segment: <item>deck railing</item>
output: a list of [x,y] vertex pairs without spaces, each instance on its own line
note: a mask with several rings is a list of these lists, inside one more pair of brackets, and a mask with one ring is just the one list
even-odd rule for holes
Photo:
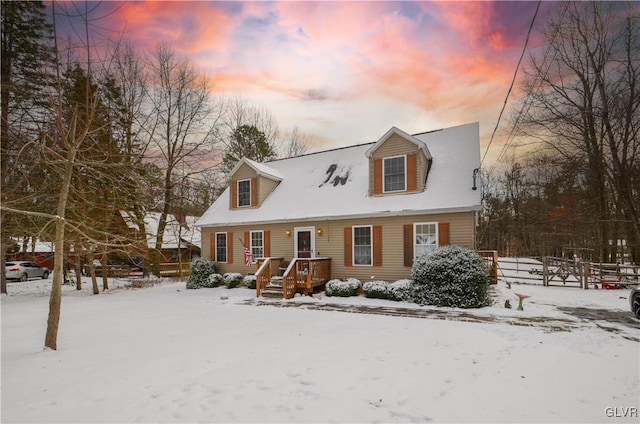
[[283,275],[283,298],[287,299],[291,298],[295,295],[296,291],[300,290],[305,294],[312,293],[314,287],[324,284],[330,279],[331,273],[331,258],[294,258],[291,262]]
[[280,265],[283,261],[283,257],[266,257],[262,258],[257,258],[256,263],[257,269],[256,274],[256,295],[258,298],[261,294],[261,291],[271,282],[272,278],[279,275],[280,269]]
[[488,271],[490,284],[497,284],[498,276],[498,252],[494,250],[481,250],[477,252],[482,258]]
[[282,281],[283,299],[288,299],[293,298],[296,292],[297,274],[298,265],[297,259],[293,259],[289,264],[286,270],[284,271]]

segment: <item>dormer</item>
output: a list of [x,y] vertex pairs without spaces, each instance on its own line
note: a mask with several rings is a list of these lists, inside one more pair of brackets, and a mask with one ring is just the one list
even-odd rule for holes
[[417,193],[424,190],[428,173],[432,159],[431,155],[425,143],[413,136],[393,126],[365,153],[369,161],[369,196],[376,196]]
[[270,194],[283,179],[279,172],[264,164],[259,163],[243,157],[236,165],[230,173],[230,179],[229,183],[230,193],[230,209],[235,209],[256,208],[260,207]]

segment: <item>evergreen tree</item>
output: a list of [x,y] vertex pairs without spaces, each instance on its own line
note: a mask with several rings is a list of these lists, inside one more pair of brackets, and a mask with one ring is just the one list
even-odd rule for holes
[[[53,60],[50,52],[51,26],[47,24],[44,11],[45,7],[42,1],[27,1],[17,2],[1,1],[0,6],[1,21],[0,74],[1,97],[0,102],[0,170],[1,180],[0,189],[2,206],[16,208],[37,205],[34,195],[34,184],[31,180],[39,177],[44,181],[42,170],[37,167],[38,152],[34,152],[43,123],[46,118],[47,83],[50,79],[48,71]],[[5,268],[4,264],[6,250],[11,244],[11,237],[33,233],[32,228],[41,223],[34,217],[26,218],[22,215],[10,214],[3,210],[0,214],[0,224],[2,230],[0,270],[2,274],[0,291],[6,294]]]
[[225,172],[229,173],[240,159],[245,158],[251,159],[259,162],[263,162],[275,159],[276,155],[273,147],[267,140],[265,134],[254,126],[250,125],[241,125],[234,130],[231,134],[223,160],[223,167]]

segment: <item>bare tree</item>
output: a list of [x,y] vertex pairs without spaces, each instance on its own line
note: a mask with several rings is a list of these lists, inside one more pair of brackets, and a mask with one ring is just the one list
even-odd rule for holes
[[162,43],[157,46],[149,66],[151,88],[149,92],[151,107],[150,115],[155,119],[146,126],[151,145],[150,149],[164,171],[161,213],[157,230],[154,263],[157,272],[167,219],[172,207],[177,179],[185,177],[184,169],[187,174],[200,170],[199,162],[212,152],[222,117],[222,108],[211,100],[209,83],[205,77],[199,74],[187,60],[178,58],[175,53],[168,45]]
[[231,134],[238,128],[243,126],[254,127],[263,134],[266,141],[269,145],[274,146],[277,142],[280,131],[273,115],[267,108],[251,105],[244,97],[236,96],[231,99],[227,102],[224,119],[224,133],[221,134],[223,143],[228,148],[228,140]]
[[633,187],[637,180],[640,145],[638,134],[640,130],[640,32],[637,8],[630,3],[566,2],[559,5],[559,13],[553,15],[543,33],[548,44],[540,55],[531,54],[524,85],[525,99],[518,125],[522,135],[538,138],[567,161],[582,159],[587,165],[584,176],[593,196],[593,214],[598,217],[598,234],[596,248],[599,260],[608,260],[611,256],[609,241],[614,236],[616,216],[620,215],[635,261],[640,261],[640,226],[639,195]]
[[285,158],[293,157],[302,155],[308,152],[309,148],[309,144],[308,137],[301,131],[297,124],[283,134],[283,139],[282,152],[280,157]]

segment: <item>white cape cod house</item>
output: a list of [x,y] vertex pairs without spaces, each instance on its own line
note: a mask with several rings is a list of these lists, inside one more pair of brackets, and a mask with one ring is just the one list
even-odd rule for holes
[[[331,150],[263,163],[242,158],[231,172],[229,186],[196,223],[202,230],[202,256],[218,262],[221,272],[256,273],[256,263],[268,277],[284,274],[286,296],[287,277],[305,291],[329,278],[356,278],[366,281],[372,278],[391,281],[410,277],[413,259],[440,245],[453,244],[475,249],[476,216],[481,207],[481,196],[473,175],[480,165],[479,124],[472,123],[454,127],[411,135],[393,127],[376,142]],[[300,278],[308,280],[306,288],[300,285]]]

